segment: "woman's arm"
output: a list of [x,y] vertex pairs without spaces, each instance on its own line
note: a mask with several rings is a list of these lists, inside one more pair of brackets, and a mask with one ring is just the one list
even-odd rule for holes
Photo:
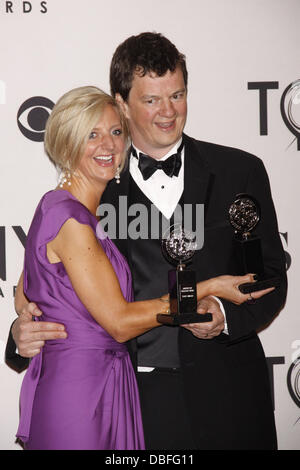
[[65,222],[55,239],[47,244],[47,254],[50,262],[62,261],[74,289],[76,293],[89,312],[100,325],[118,342],[124,342],[143,333],[148,330],[159,325],[156,319],[157,313],[166,312],[169,304],[158,299],[136,302],[128,302],[124,299],[117,276],[101,245],[90,226],[82,224],[71,218]]

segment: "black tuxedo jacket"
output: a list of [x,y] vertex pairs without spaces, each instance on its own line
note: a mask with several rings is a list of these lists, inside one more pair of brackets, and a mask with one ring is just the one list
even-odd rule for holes
[[[238,306],[223,300],[229,333],[212,340],[199,340],[182,327],[179,331],[178,342],[179,354],[184,380],[186,401],[193,431],[198,446],[205,449],[260,448],[264,449],[276,447],[276,437],[268,372],[264,353],[256,332],[272,321],[284,304],[286,295],[285,258],[281,243],[267,174],[261,159],[240,150],[198,141],[184,135],[185,148],[184,173],[184,204],[205,204],[205,224],[204,245],[193,258],[193,267],[196,271],[198,281],[223,274],[237,274],[232,249],[233,229],[229,222],[228,210],[238,193],[250,193],[261,205],[261,219],[254,233],[261,238],[266,274],[271,277],[281,276],[281,286],[252,305],[246,304]],[[105,192],[102,201],[112,203],[117,210],[119,195],[128,195],[130,176],[128,169],[121,176],[120,184],[110,183]],[[115,243],[132,266],[131,254],[128,239],[116,239]],[[135,364],[136,342],[131,340],[129,348]],[[153,273],[157,272],[160,266],[153,266]],[[145,289],[145,299],[149,298]]]

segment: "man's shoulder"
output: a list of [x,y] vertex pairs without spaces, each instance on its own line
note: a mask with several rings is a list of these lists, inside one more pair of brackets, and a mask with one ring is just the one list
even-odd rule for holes
[[204,141],[199,140],[186,135],[184,136],[187,147],[190,151],[196,151],[207,162],[208,166],[221,165],[232,165],[245,166],[245,165],[250,167],[259,165],[259,167],[262,163],[261,159],[255,155],[247,151],[243,150],[239,148],[227,146],[220,144]]

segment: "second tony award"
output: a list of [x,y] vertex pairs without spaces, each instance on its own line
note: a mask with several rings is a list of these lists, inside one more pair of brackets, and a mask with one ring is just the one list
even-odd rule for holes
[[249,273],[255,274],[257,281],[254,283],[246,283],[239,286],[240,291],[244,293],[249,293],[271,287],[276,287],[280,285],[280,278],[274,277],[268,277],[265,272],[261,242],[260,237],[253,235],[252,232],[259,223],[261,216],[259,203],[255,198],[248,194],[237,194],[234,201],[229,208],[229,219],[232,226],[234,228],[235,234],[233,241],[233,249],[235,258],[238,268],[237,274],[242,275]]

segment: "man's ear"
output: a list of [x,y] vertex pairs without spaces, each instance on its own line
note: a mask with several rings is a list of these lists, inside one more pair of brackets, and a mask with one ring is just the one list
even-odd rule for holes
[[122,96],[118,93],[116,93],[115,98],[115,99],[124,115],[127,118],[125,119],[129,119],[129,113],[128,104],[123,100]]

